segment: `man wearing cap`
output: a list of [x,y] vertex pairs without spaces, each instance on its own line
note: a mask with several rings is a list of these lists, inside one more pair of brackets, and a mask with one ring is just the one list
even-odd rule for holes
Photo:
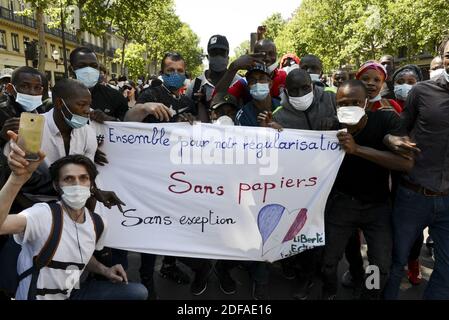
[[[318,86],[313,83],[309,74],[304,69],[295,69],[288,74],[286,82],[286,87],[282,95],[281,106],[272,113],[266,112],[259,115],[260,122],[262,126],[269,126],[277,129],[284,128],[303,130],[334,130],[339,128],[339,124],[336,115],[336,103],[335,94],[326,91],[322,86]],[[299,300],[303,300],[307,298],[311,289],[316,272],[319,267],[322,248],[310,249],[293,257],[282,260],[281,263],[284,277],[288,279],[293,280],[296,276],[295,270],[299,267],[301,271],[299,278],[294,290],[293,297]]]
[[252,99],[247,103],[244,106],[237,114],[236,119],[236,124],[243,126],[259,126],[258,115],[265,112],[270,112],[276,109],[280,105],[278,100],[272,98],[271,93],[273,82],[271,79],[269,70],[265,64],[257,63],[254,66],[249,68],[247,73],[246,78]]
[[[229,44],[227,38],[221,35],[214,35],[209,40],[207,49],[209,64],[209,69],[205,71],[202,75],[196,78],[192,81],[187,89],[186,95],[196,102],[199,118],[202,122],[209,122],[209,111],[213,94],[215,87],[222,77],[226,73],[229,61]],[[237,82],[241,77],[236,74],[232,82],[233,83]]]
[[226,90],[231,94],[244,103],[248,103],[252,99],[247,81],[245,79],[241,79],[235,83],[230,87],[233,79],[239,70],[247,70],[252,67],[257,63],[262,63],[266,65],[272,83],[270,91],[271,97],[279,99],[281,90],[285,85],[287,74],[285,71],[279,68],[279,64],[277,60],[277,50],[276,45],[272,41],[265,39],[256,42],[254,49],[254,53],[241,56],[238,59],[231,63],[228,70],[216,86],[216,92],[222,92]]
[[234,125],[236,115],[239,108],[238,102],[236,98],[230,94],[226,93],[225,95],[219,94],[221,95],[216,95],[213,99],[211,103],[211,119],[212,123]]
[[[260,125],[258,117],[261,113],[274,111],[279,105],[279,100],[273,99],[270,92],[272,88],[273,82],[271,78],[271,73],[268,68],[264,63],[255,63],[253,66],[249,67],[245,77],[246,79],[252,100],[245,104],[243,108],[237,113],[235,121],[236,125],[256,127]],[[247,266],[253,280],[253,290],[252,295],[255,300],[268,300],[268,294],[269,270],[266,262],[247,262]],[[222,278],[225,274],[226,268],[222,268],[221,273]],[[231,265],[227,264],[228,271]]]

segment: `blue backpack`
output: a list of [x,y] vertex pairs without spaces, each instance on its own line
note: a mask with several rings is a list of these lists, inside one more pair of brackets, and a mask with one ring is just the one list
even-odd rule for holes
[[[58,262],[52,260],[57,249],[60,241],[63,229],[63,213],[60,205],[55,202],[49,203],[52,214],[52,225],[50,233],[44,245],[38,254],[33,257],[33,266],[19,275],[17,271],[17,263],[19,255],[22,249],[21,245],[16,243],[11,235],[4,245],[0,250],[0,290],[4,291],[9,297],[14,297],[20,282],[21,281],[31,275],[31,282],[28,293],[28,300],[35,300],[37,293],[37,282],[40,272],[43,267],[51,267],[53,263],[57,266]],[[97,243],[104,229],[104,224],[102,219],[97,213],[91,213],[96,233]]]

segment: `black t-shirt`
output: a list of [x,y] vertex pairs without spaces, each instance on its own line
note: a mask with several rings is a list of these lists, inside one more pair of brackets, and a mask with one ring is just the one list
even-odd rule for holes
[[[172,117],[171,122],[176,122],[177,120],[176,114],[177,115],[185,113],[190,113],[197,116],[197,110],[194,101],[185,95],[182,95],[178,97],[174,97],[170,91],[162,85],[155,87],[150,87],[144,90],[139,96],[136,103],[139,104],[143,104],[149,102],[155,102],[164,104],[167,108],[172,108],[176,115]],[[142,121],[148,123],[159,123],[160,121],[156,119],[153,115],[149,115]]]
[[[336,179],[334,186],[334,191],[338,191],[351,196],[361,201],[372,203],[384,202],[389,199],[390,195],[389,184],[389,176],[390,170],[372,162],[357,156],[346,154]],[[364,129],[354,136],[355,142],[359,145],[383,151],[388,151],[388,148],[384,145],[383,140],[386,134],[401,135],[403,133],[399,116],[394,111],[379,111],[373,112],[367,111],[368,119],[367,123]]]
[[118,119],[123,120],[125,115],[128,110],[128,103],[125,97],[118,91],[105,85],[98,84],[93,87],[91,91],[92,99],[92,109],[96,110],[100,110],[108,115]]

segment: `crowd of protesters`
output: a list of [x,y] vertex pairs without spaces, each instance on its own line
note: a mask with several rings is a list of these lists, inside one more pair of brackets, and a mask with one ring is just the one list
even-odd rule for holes
[[[433,248],[434,268],[424,294],[424,299],[449,299],[449,38],[442,40],[439,55],[431,62],[429,78],[418,65],[397,66],[392,56],[388,55],[363,63],[358,70],[338,69],[326,78],[320,58],[312,53],[300,57],[292,53],[279,57],[275,43],[262,37],[255,45],[253,53],[244,55],[229,63],[229,44],[225,36],[215,35],[209,39],[207,50],[209,66],[204,73],[190,81],[187,75],[188,65],[178,52],[169,52],[161,59],[160,74],[145,81],[141,78],[135,82],[124,77],[109,79],[107,70],[100,65],[94,52],[86,47],[78,47],[70,53],[70,79],[59,80],[50,91],[45,75],[30,66],[1,71],[0,128],[0,182],[2,188],[0,192],[0,289],[2,295],[23,299],[158,299],[154,279],[156,255],[141,253],[140,283],[132,283],[127,280],[128,255],[126,251],[103,247],[108,222],[94,212],[97,202],[122,209],[123,203],[113,191],[101,190],[96,186],[97,166],[108,166],[108,157],[100,149],[102,141],[94,129],[94,122],[123,121],[151,123],[199,121],[213,124],[323,131],[335,130],[342,148],[346,154],[327,202],[325,213],[326,245],[280,261],[284,278],[296,280],[292,299],[308,299],[312,287],[321,285],[321,299],[336,299],[339,282],[353,289],[354,299],[398,299],[400,284],[407,268],[406,276],[414,286],[422,282],[419,263],[421,247],[425,241]],[[209,278],[214,271],[223,292],[232,296],[238,288],[230,270],[238,266],[248,270],[252,283],[252,297],[257,300],[269,299],[270,268],[267,262],[242,262],[166,256],[162,258],[161,275],[180,284],[190,283],[191,294],[198,296],[205,292]],[[38,161],[28,161],[17,142],[20,116],[24,111],[45,116],[42,148]],[[378,267],[381,285],[374,289],[366,287],[361,245],[366,240],[369,264]],[[344,256],[350,268],[338,279],[337,268]],[[193,271],[192,279],[178,265],[183,263]],[[17,270],[3,269],[7,259]],[[431,236],[425,240],[422,233],[427,227]],[[66,272],[68,267],[76,267],[77,273]],[[17,276],[18,282],[10,283]]]

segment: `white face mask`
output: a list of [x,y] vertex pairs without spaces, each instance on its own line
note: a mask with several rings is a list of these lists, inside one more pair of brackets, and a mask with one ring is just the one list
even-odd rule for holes
[[275,63],[269,66],[268,65],[268,69],[267,67],[268,71],[270,74],[274,72],[274,70],[278,67],[278,63],[276,61]]
[[228,126],[234,126],[234,121],[228,116],[225,115],[220,117],[216,120],[215,120],[211,122],[215,125]]
[[291,106],[295,109],[299,111],[305,111],[312,105],[314,97],[313,90],[311,92],[303,96],[299,97],[293,97],[288,95],[288,99]]
[[85,206],[86,202],[91,196],[91,192],[89,187],[77,185],[72,186],[67,186],[61,187],[62,193],[61,197],[64,203],[73,209],[79,210]]
[[382,98],[380,94],[377,95],[377,96],[372,99],[369,100],[369,102],[374,103],[374,102],[378,102],[378,101],[382,100]]
[[22,107],[25,111],[29,112],[33,111],[42,104],[42,95],[35,95],[37,96],[20,93],[16,90],[15,86],[13,86],[13,87],[16,92],[16,96],[15,101],[22,106]]
[[405,101],[410,91],[413,87],[412,85],[406,84],[402,84],[400,85],[395,85],[394,88],[394,92],[397,99],[400,100]]
[[439,76],[445,72],[444,68],[439,68],[441,69],[431,70],[430,73],[430,79],[433,80],[437,79]]
[[318,74],[309,74],[312,81],[313,82],[320,82],[320,75]]
[[288,75],[292,70],[299,69],[299,65],[295,64],[292,65],[287,67],[284,67],[283,69]]
[[446,82],[448,82],[449,84],[449,76],[448,72],[444,69],[444,72],[443,73],[446,80]]
[[365,105],[362,109],[360,106],[349,106],[341,107],[337,108],[337,115],[338,119],[341,124],[345,124],[350,126],[357,125],[366,113],[365,114],[366,102]]

